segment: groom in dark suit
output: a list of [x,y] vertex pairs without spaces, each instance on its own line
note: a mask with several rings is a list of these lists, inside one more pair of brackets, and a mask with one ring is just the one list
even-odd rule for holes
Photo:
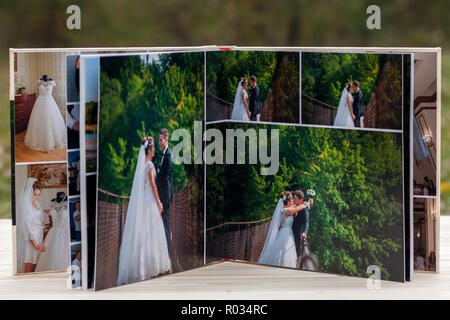
[[[309,210],[307,207],[294,215],[294,219],[292,227],[294,238],[295,245],[297,253],[297,257],[300,257],[300,253],[301,241],[303,238],[306,239],[309,227]],[[301,205],[304,201],[304,193],[300,190],[294,191],[294,205]]]
[[170,220],[170,205],[173,200],[173,182],[172,178],[173,164],[171,153],[168,144],[168,138],[169,134],[167,129],[164,128],[160,130],[159,143],[160,149],[163,153],[160,165],[158,169],[158,173],[156,179],[156,183],[159,196],[161,202],[163,206],[163,211],[161,215],[163,221],[168,249],[169,253],[169,257],[171,257],[171,243]]
[[353,114],[354,112],[355,118],[354,123],[355,127],[361,127],[361,125],[360,118],[364,116],[363,96],[360,87],[359,81],[355,80],[353,84],[354,90],[354,95],[353,93],[354,98],[353,105],[352,104],[353,110]]
[[259,88],[257,84],[257,79],[253,74],[250,78],[250,84],[253,88],[251,94],[249,104],[249,110],[251,114],[250,119],[251,121],[255,121],[257,120],[257,116],[260,112],[260,105],[261,103],[260,92]]

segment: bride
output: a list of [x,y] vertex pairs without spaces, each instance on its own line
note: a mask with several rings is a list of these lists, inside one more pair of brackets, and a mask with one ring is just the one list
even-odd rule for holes
[[280,198],[276,207],[269,229],[263,249],[258,260],[258,263],[277,266],[296,268],[297,259],[297,255],[292,227],[293,221],[293,215],[308,207],[308,202],[305,202],[299,205],[293,205],[292,193],[288,191],[280,193]]
[[347,127],[354,128],[354,121],[355,117],[353,113],[353,107],[352,107],[354,99],[352,95],[353,89],[353,84],[350,82],[345,85],[345,87],[341,95],[337,113],[334,122],[334,126]]
[[67,134],[66,130],[66,126],[60,111],[52,95],[53,86],[57,86],[55,82],[44,75],[42,79],[38,81],[39,89],[39,95],[33,107],[30,117],[24,141],[25,145],[34,150],[45,152],[49,152],[56,149],[65,147]]
[[143,139],[139,154],[134,177],[126,219],[122,241],[120,246],[117,285],[148,279],[170,270],[170,262],[164,227],[161,215],[163,208],[158,193],[155,182],[155,168],[151,160],[154,156],[155,148],[153,137],[148,137]]
[[243,77],[240,81],[236,92],[231,116],[231,120],[248,121],[250,120],[250,113],[248,103],[248,94],[246,90],[248,86],[247,78]]
[[39,201],[42,185],[34,178],[28,178],[24,186],[19,195],[19,200],[18,207],[16,211],[17,241],[17,273],[23,273],[34,272],[41,252],[45,252],[46,248],[44,244],[43,245],[44,239],[43,232],[44,228],[43,221],[43,214],[49,214],[48,210],[42,211]]

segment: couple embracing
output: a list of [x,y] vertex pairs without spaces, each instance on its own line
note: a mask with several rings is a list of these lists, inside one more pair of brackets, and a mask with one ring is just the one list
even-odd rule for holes
[[359,81],[355,80],[352,84],[351,82],[346,83],[345,87],[342,92],[336,116],[334,122],[334,126],[347,127],[361,127],[361,119],[364,115],[363,96],[360,87]]
[[277,204],[269,229],[264,246],[259,258],[258,263],[277,266],[296,268],[300,257],[300,253],[301,241],[307,237],[309,225],[309,212],[308,208],[314,203],[312,198],[307,202],[304,201],[304,193],[300,190],[296,190],[293,195],[290,191],[285,191],[280,194],[280,198]]
[[231,120],[246,121],[257,121],[260,113],[261,106],[260,90],[257,84],[257,79],[253,74],[250,78],[250,84],[252,88],[250,99],[249,100],[247,91],[248,85],[248,81],[246,77],[241,77],[236,92],[231,116]]
[[163,154],[159,167],[156,169],[152,161],[155,151],[155,143],[153,137],[144,137],[139,153],[128,207],[123,235],[120,247],[117,285],[149,279],[160,274],[166,273],[171,270],[170,251],[171,246],[170,217],[170,206],[173,196],[172,177],[173,163],[171,154],[168,144],[168,129],[161,129],[159,137],[159,147]]

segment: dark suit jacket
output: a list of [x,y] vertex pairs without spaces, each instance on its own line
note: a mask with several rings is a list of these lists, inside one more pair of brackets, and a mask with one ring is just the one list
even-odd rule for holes
[[260,106],[261,102],[260,93],[259,87],[256,85],[252,90],[249,103],[249,109],[253,116],[260,113]]
[[168,147],[165,154],[164,154],[162,162],[159,168],[158,173],[156,179],[156,183],[160,199],[164,207],[171,203],[173,199],[173,178],[172,180],[173,163],[170,149]]
[[359,118],[363,116],[364,115],[363,96],[361,91],[360,89],[354,93],[353,110],[353,112],[356,118]]
[[301,235],[303,232],[308,233],[309,225],[309,210],[308,208],[304,208],[304,209],[299,212],[298,212],[296,216],[294,216],[294,219],[292,227],[294,238],[297,254],[298,255],[300,255],[300,239]]

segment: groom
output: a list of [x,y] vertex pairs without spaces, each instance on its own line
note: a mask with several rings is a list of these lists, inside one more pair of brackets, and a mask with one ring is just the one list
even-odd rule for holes
[[[309,213],[308,206],[294,215],[294,219],[293,223],[292,228],[297,255],[297,257],[300,257],[301,240],[306,239],[309,227]],[[304,203],[304,193],[300,190],[294,191],[294,203],[296,206]]]
[[249,110],[251,114],[250,119],[252,121],[257,121],[257,116],[260,112],[260,102],[261,104],[260,92],[259,88],[257,84],[257,79],[253,74],[250,78],[250,84],[253,88],[251,94],[249,104]]
[[353,84],[354,90],[354,95],[353,93],[354,98],[353,105],[352,104],[353,110],[353,114],[354,112],[355,118],[354,123],[355,127],[361,127],[361,123],[360,118],[365,115],[364,114],[363,97],[360,87],[359,81],[355,80]]
[[161,215],[163,221],[168,249],[169,257],[171,257],[171,243],[170,220],[170,205],[173,199],[173,183],[172,179],[173,163],[172,159],[171,152],[168,145],[168,138],[169,134],[167,129],[164,128],[160,130],[159,141],[159,145],[160,149],[163,153],[162,157],[156,178],[156,183],[159,196],[163,206],[163,211]]

